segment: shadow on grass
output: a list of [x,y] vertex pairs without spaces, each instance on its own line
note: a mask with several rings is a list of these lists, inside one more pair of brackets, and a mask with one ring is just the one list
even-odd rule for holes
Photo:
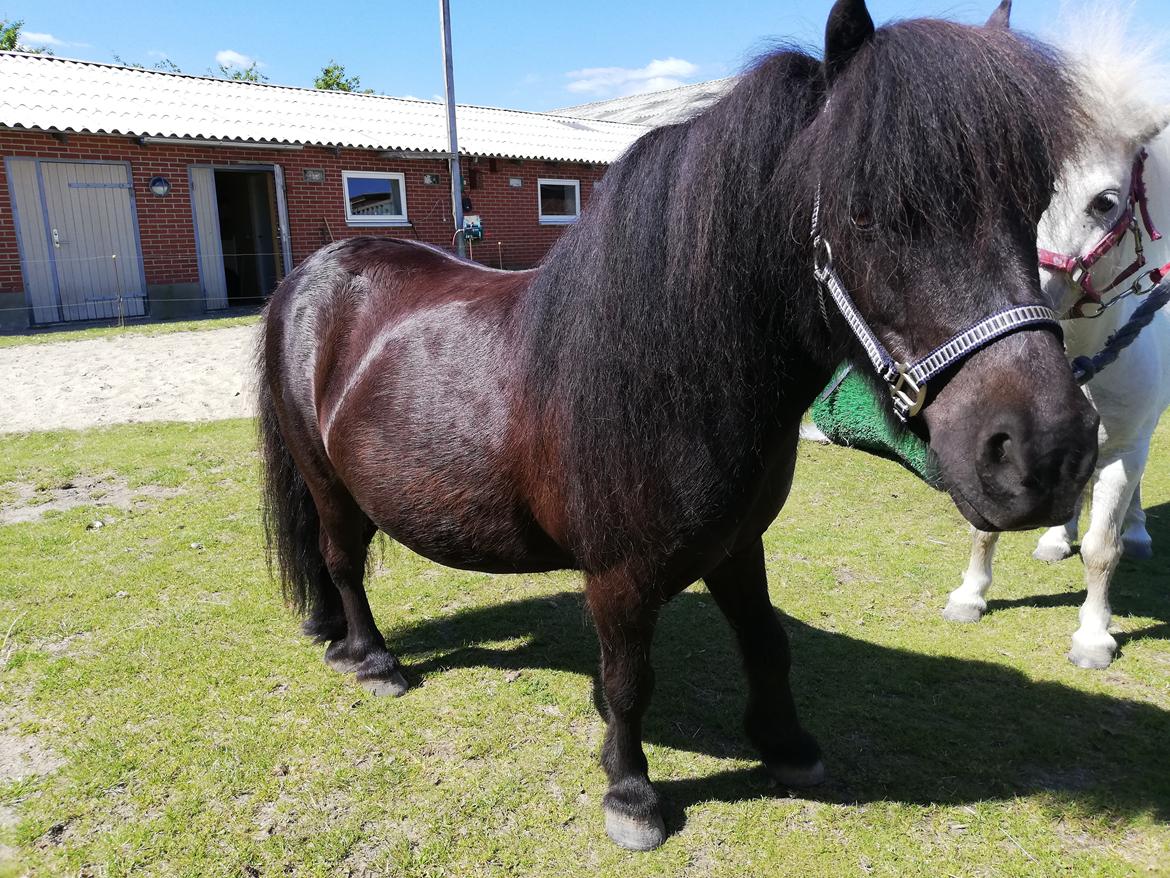
[[[1123,649],[1126,643],[1144,639],[1170,639],[1170,588],[1167,584],[1168,567],[1166,557],[1170,555],[1170,504],[1162,504],[1147,510],[1147,527],[1156,553],[1153,559],[1137,561],[1123,558],[1116,571],[1110,589],[1110,600],[1115,616],[1133,615],[1161,620],[1161,624],[1117,635],[1118,643]],[[1067,575],[1070,590],[1057,594],[1027,596],[1009,599],[988,599],[988,612],[999,612],[1019,607],[1048,608],[1062,607],[1077,608],[1085,601],[1083,566],[1078,555],[1060,562]],[[1009,558],[999,560],[999,564],[1019,564],[1021,574],[1025,565],[1042,563],[1027,557],[1021,559]],[[1076,613],[1070,613],[1068,627],[1070,636],[1077,623]]]
[[[1001,665],[925,655],[888,648],[786,619],[794,653],[793,686],[804,724],[822,741],[832,780],[805,797],[839,803],[892,802],[961,804],[1047,791],[1090,812],[1132,816],[1143,812],[1170,820],[1170,773],[1166,772],[1165,742],[1170,739],[1170,713],[1146,704],[1030,680],[1021,672]],[[737,655],[724,620],[707,592],[686,591],[669,603],[659,624],[653,652],[658,684],[645,727],[646,742],[719,757],[754,759],[740,730],[745,691]],[[467,612],[398,631],[390,639],[415,679],[459,667],[543,668],[575,672],[593,679],[595,701],[597,645],[577,592],[566,592]],[[783,794],[759,770],[740,769],[657,784],[668,802],[668,824],[677,831],[689,806],[707,800],[733,801]],[[508,651],[478,645],[529,636],[524,646]],[[439,656],[411,665],[411,654],[437,652]]]

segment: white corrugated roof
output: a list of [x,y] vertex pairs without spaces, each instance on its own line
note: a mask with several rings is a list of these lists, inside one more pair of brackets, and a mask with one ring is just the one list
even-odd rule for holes
[[[0,126],[70,132],[304,144],[372,149],[446,152],[447,144],[445,106],[437,102],[253,83],[170,73],[24,53],[0,53]],[[641,126],[528,112],[461,105],[456,110],[461,154],[605,163],[613,162],[646,129]]]
[[650,126],[658,126],[685,120],[697,114],[727,94],[738,81],[738,77],[728,77],[654,92],[642,93],[619,98],[595,102],[554,110],[554,114],[594,120],[601,120]]

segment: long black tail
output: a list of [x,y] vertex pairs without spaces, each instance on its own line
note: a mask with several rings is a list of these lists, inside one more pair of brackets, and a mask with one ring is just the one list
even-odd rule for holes
[[278,571],[285,600],[302,614],[309,614],[325,600],[324,588],[332,587],[319,546],[319,517],[314,501],[301,473],[297,467],[281,432],[273,397],[273,385],[280,378],[275,373],[275,367],[265,355],[267,317],[263,318],[257,355],[258,382],[258,421],[262,459],[263,513],[269,569]]

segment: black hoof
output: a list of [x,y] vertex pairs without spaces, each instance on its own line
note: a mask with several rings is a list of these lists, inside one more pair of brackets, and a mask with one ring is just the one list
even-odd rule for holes
[[825,780],[825,770],[819,745],[811,735],[802,729],[798,729],[780,746],[769,743],[755,728],[755,734],[748,733],[759,749],[766,769],[779,783],[791,787],[805,787],[817,785]]
[[361,661],[352,656],[347,643],[344,639],[331,641],[325,652],[324,661],[333,669],[342,673],[351,673],[356,671]]
[[769,773],[777,782],[786,787],[799,788],[804,788],[818,785],[825,780],[826,772],[823,762],[818,759],[814,764],[805,766],[771,762],[765,763],[765,767]]
[[358,682],[375,696],[399,697],[405,693],[409,687],[407,682],[400,670],[397,660],[389,652],[381,651],[369,655],[356,669]]
[[617,845],[625,849],[635,851],[648,851],[656,848],[664,843],[666,836],[664,824],[660,815],[655,814],[648,818],[638,819],[606,807],[604,807],[606,833]]
[[606,832],[615,843],[628,850],[647,851],[660,846],[667,838],[657,793],[645,777],[631,777],[613,785],[603,798]]

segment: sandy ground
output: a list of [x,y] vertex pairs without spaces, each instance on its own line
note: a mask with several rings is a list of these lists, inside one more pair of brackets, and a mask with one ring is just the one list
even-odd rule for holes
[[161,420],[198,421],[250,416],[255,408],[251,364],[257,325],[202,331],[180,332],[156,336],[130,335],[0,349],[0,433],[68,428],[79,429],[98,425]]

